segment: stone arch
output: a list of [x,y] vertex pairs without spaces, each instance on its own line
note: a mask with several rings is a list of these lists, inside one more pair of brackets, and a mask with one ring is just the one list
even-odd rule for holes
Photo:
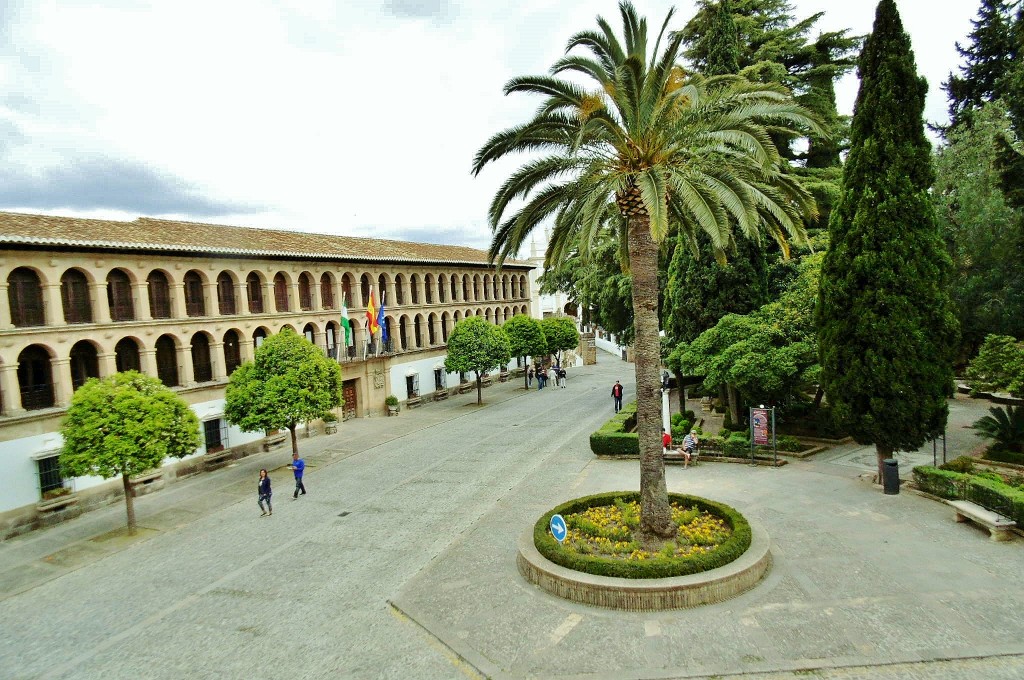
[[394,281],[395,295],[395,300],[394,302],[395,306],[400,306],[406,304],[405,284],[405,280],[402,274],[396,274]]
[[233,315],[237,314],[237,303],[236,298],[237,280],[237,276],[229,270],[223,270],[218,274],[216,285],[218,312],[221,315]]
[[223,336],[222,340],[224,360],[225,375],[229,377],[237,367],[241,365],[242,361],[241,352],[241,333],[236,329],[229,329]]
[[91,292],[93,280],[92,273],[77,267],[71,267],[63,272],[61,279],[61,294],[62,310],[65,322],[69,324],[92,323],[94,318],[92,308]]
[[353,288],[355,279],[352,273],[346,272],[341,276],[342,301],[342,305],[346,307],[353,307]]
[[417,274],[412,274],[409,279],[410,283],[410,303],[414,305],[420,304],[419,278]]
[[399,334],[400,348],[404,351],[410,349],[409,341],[410,323],[407,315],[403,314],[399,319]]
[[451,319],[449,314],[446,310],[441,316],[440,323],[441,321],[441,331],[442,343],[447,343],[449,331],[449,328],[451,324]]
[[210,382],[214,379],[213,366],[210,343],[211,338],[209,334],[204,331],[198,331],[192,335],[190,342],[190,346],[193,370],[193,377],[196,383]]
[[254,352],[271,334],[268,328],[260,326],[254,330],[252,334],[253,348]]
[[141,372],[140,348],[142,344],[138,339],[131,336],[125,336],[116,343],[114,348],[115,362],[115,368],[117,372],[123,372],[132,370]]
[[429,346],[434,346],[438,344],[436,334],[437,317],[435,313],[430,313],[427,319],[427,338]]
[[31,344],[23,349],[18,356],[18,364],[17,373],[22,405],[25,410],[36,410],[55,407],[55,397],[53,376],[52,361],[55,356],[53,352],[49,347],[39,344]]
[[278,333],[285,331],[286,329],[290,330],[295,333],[298,334],[298,332],[295,327],[291,324],[283,324],[279,330]]
[[335,296],[335,287],[336,283],[334,275],[330,271],[326,271],[321,274],[320,281],[320,295],[321,309],[328,310],[336,309]]
[[264,313],[266,306],[264,298],[265,281],[265,277],[262,272],[254,270],[249,272],[246,279],[247,302],[249,313],[258,314]]
[[366,307],[370,299],[370,295],[372,284],[370,274],[364,273],[360,279],[361,307]]
[[177,357],[178,341],[172,334],[164,334],[159,337],[155,344],[155,352],[157,376],[166,387],[174,387],[180,384],[178,361]]
[[317,341],[317,337],[319,330],[318,325],[312,322],[307,322],[303,328],[302,335],[312,344],[316,347]]
[[207,280],[205,274],[201,271],[197,269],[192,269],[185,273],[183,277],[184,293],[186,312],[187,317],[202,317],[207,315],[205,295],[205,288]]
[[424,277],[424,304],[433,304],[434,294],[433,296],[434,282],[433,275],[428,273]]
[[291,304],[290,297],[290,279],[285,271],[279,271],[274,275],[273,282],[275,311],[280,312],[289,312]]
[[462,278],[462,294],[461,301],[471,301],[471,293],[470,284],[471,280],[468,274],[464,274]]
[[135,321],[135,313],[133,299],[133,290],[134,276],[128,269],[117,267],[109,271],[106,278],[107,286],[107,299],[111,322]]
[[69,352],[69,365],[72,382],[72,389],[76,390],[84,384],[90,378],[100,378],[98,351],[96,344],[89,340],[80,340],[73,345]]
[[27,327],[42,326],[46,323],[43,298],[43,285],[44,279],[37,269],[25,266],[19,266],[11,271],[7,278],[9,311],[12,324],[16,327]]
[[380,305],[390,303],[386,299],[386,295],[390,278],[387,274],[382,272],[382,273],[378,275],[377,284],[377,306],[379,310]]
[[444,274],[439,274],[437,277],[438,303],[446,303],[448,300],[448,287],[449,285],[447,276]]
[[424,347],[424,342],[425,338],[424,327],[425,322],[422,314],[416,314],[413,323],[413,338],[416,349]]

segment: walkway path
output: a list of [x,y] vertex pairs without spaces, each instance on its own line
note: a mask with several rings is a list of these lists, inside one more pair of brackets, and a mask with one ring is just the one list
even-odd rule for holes
[[[286,450],[250,458],[230,468],[179,483],[138,500],[140,523],[149,530],[132,542],[118,536],[124,507],[114,505],[60,526],[0,543],[0,676],[16,678],[454,678],[463,677],[624,678],[721,677],[795,678],[814,668],[824,678],[1017,678],[1023,675],[1024,542],[993,544],[981,531],[954,523],[947,508],[916,495],[885,496],[855,477],[863,470],[836,461],[806,462],[775,469],[711,463],[667,470],[669,489],[714,496],[757,518],[771,534],[776,562],[765,582],[739,598],[712,607],[654,614],[627,614],[573,605],[528,586],[516,573],[514,539],[544,511],[565,499],[602,490],[637,488],[637,461],[595,461],[586,437],[611,414],[610,383],[630,382],[632,367],[602,354],[599,365],[571,371],[567,388],[524,393],[519,384],[499,384],[484,391],[484,408],[469,394],[389,418],[345,422],[337,435],[301,441],[309,465],[307,497],[290,500]],[[275,515],[261,519],[255,503],[255,470],[274,467]]]

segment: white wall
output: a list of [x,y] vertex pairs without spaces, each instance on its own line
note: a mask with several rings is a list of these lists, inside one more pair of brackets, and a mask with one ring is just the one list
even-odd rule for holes
[[[421,396],[435,392],[434,373],[435,368],[443,368],[445,356],[431,358],[405,362],[400,364],[396,363],[397,357],[393,361],[390,371],[390,383],[392,392],[402,403],[408,399],[406,384],[406,376],[412,373],[419,373],[419,392]],[[458,372],[450,373],[446,371],[446,387],[451,388],[460,385]],[[514,356],[506,366],[508,370],[516,367],[516,362]],[[471,381],[475,380],[475,373],[471,373],[467,376]]]
[[[40,500],[38,466],[35,457],[39,454],[59,451],[63,445],[63,438],[57,431],[3,442],[0,442],[0,468],[3,472],[3,483],[0,489],[0,512],[36,504]],[[219,399],[192,405],[192,409],[201,421],[223,416],[224,399]],[[227,446],[235,446],[259,440],[265,435],[261,432],[246,433],[229,424],[227,432]],[[73,491],[83,490],[109,481],[95,475],[68,480]],[[201,443],[200,448],[186,459],[205,454],[205,443]],[[175,463],[178,459],[166,459],[163,464]]]

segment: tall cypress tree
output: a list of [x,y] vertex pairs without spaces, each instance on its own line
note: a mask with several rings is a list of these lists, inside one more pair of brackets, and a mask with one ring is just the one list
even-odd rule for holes
[[708,49],[704,74],[708,76],[735,74],[739,72],[739,47],[737,30],[732,15],[731,6],[729,0],[720,0],[717,6],[712,24],[706,38],[706,42]]
[[858,66],[861,81],[852,121],[851,142],[840,195],[830,218],[831,244],[823,264],[818,307],[816,313],[823,386],[837,418],[860,444],[875,444],[881,478],[882,461],[898,450],[915,450],[945,428],[952,381],[951,356],[957,340],[957,324],[946,288],[951,262],[943,245],[929,190],[934,180],[930,144],[924,133],[923,110],[928,83],[918,76],[909,37],[904,31],[894,0],[879,1],[872,33],[866,41]]

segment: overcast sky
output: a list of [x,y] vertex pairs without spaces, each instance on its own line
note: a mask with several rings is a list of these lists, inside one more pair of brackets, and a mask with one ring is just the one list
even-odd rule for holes
[[[616,2],[417,0],[286,1],[24,2],[0,2],[0,210],[122,219],[148,215],[227,224],[487,246],[486,208],[494,191],[517,164],[493,164],[477,179],[468,173],[474,152],[492,133],[526,119],[539,101],[526,95],[502,96],[501,87],[513,76],[546,72],[574,31],[592,28],[598,12],[619,26]],[[946,100],[939,83],[959,64],[953,42],[965,40],[980,0],[896,0],[929,89],[926,118],[945,120]],[[876,4],[873,0],[793,0],[798,19],[825,10],[816,29],[869,33]],[[635,0],[638,10],[659,26],[669,6],[677,7],[675,29],[692,17],[692,1]],[[840,112],[851,113],[858,81],[852,75],[839,84]]]

